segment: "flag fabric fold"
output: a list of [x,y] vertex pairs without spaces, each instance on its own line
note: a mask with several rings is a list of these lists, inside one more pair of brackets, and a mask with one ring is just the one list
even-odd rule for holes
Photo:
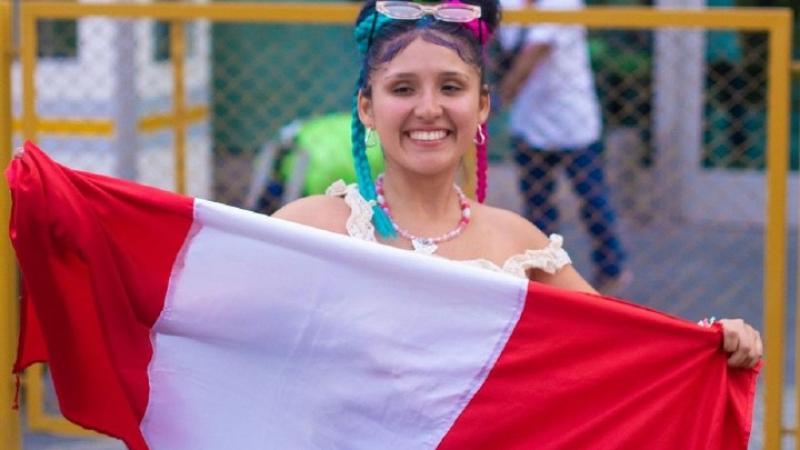
[[747,449],[757,371],[728,369],[719,326],[708,328],[619,300],[562,290],[454,262],[377,245],[232,208],[58,165],[29,142],[6,171],[13,198],[10,232],[24,282],[23,313],[16,372],[35,362],[48,362],[63,415],[78,424],[121,439],[132,449],[304,448],[393,449],[506,449]]

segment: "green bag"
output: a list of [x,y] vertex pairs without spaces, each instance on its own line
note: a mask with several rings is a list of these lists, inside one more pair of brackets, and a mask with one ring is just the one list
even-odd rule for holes
[[[335,113],[305,120],[301,125],[295,139],[293,151],[282,160],[279,171],[284,180],[289,180],[295,173],[295,166],[302,151],[307,157],[307,165],[305,169],[302,191],[303,195],[322,194],[328,186],[340,179],[349,184],[356,182],[351,143],[351,115],[347,113]],[[367,157],[374,176],[382,172],[384,167],[382,153],[379,144],[367,148]]]

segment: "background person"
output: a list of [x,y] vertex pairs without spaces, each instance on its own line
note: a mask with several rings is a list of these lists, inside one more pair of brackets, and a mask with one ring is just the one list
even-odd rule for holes
[[[520,190],[524,200],[524,215],[546,234],[557,232],[559,224],[559,209],[554,200],[557,176],[563,168],[579,198],[581,219],[591,238],[593,248],[591,257],[594,264],[593,285],[602,293],[613,294],[630,281],[631,275],[624,267],[626,256],[616,228],[616,215],[609,201],[609,189],[604,175],[601,114],[591,69],[584,27],[542,24],[525,28],[518,26],[503,26],[499,32],[500,43],[504,49],[514,48],[523,38],[524,44],[498,89],[502,104],[510,106],[510,131],[515,162],[518,166]],[[532,4],[539,9],[578,9],[583,7],[582,0],[539,0]],[[503,9],[520,9],[530,6],[529,0],[502,0]]]

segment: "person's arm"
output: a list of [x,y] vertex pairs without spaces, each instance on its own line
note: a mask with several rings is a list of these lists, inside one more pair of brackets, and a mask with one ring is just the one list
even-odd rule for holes
[[[543,250],[549,253],[554,250],[547,248],[553,245],[557,245],[560,251],[560,243],[554,244],[541,230],[528,220],[510,211],[483,206],[480,211],[489,216],[488,223],[492,223],[492,229],[499,235],[508,236],[509,245],[503,244],[499,245],[504,249],[505,255],[522,255],[529,251]],[[553,273],[549,273],[545,270],[534,268],[527,270],[527,275],[530,280],[543,283],[564,289],[593,294],[599,294],[579,273],[571,263],[567,263]]]
[[516,96],[525,81],[536,69],[542,60],[548,56],[552,49],[552,45],[548,43],[534,43],[526,46],[515,59],[508,73],[504,78],[499,88],[499,92],[503,105],[509,104]]

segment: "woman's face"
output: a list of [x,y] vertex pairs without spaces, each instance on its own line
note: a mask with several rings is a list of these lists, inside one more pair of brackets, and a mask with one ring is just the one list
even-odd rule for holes
[[364,125],[377,131],[384,153],[387,169],[401,169],[420,174],[435,174],[456,168],[465,152],[474,148],[474,139],[478,125],[488,119],[489,109],[488,95],[482,91],[478,68],[466,62],[452,49],[417,38],[391,60],[375,68],[370,78],[372,91],[370,99],[359,94],[359,114]]

